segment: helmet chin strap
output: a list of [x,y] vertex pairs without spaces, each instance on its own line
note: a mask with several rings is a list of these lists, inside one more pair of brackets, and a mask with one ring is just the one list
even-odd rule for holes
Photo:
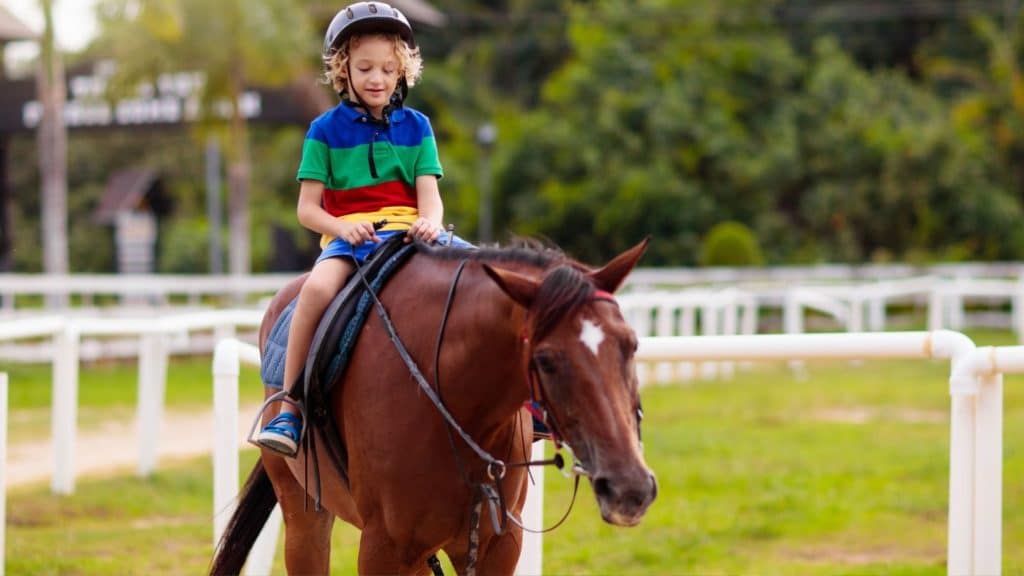
[[[391,112],[403,106],[404,100],[408,92],[408,85],[403,75],[390,99],[390,103],[382,109],[382,119],[373,119],[374,121],[385,125],[389,125],[389,117]],[[347,80],[347,89],[338,94],[344,104],[353,107],[358,107],[363,109],[369,114],[370,108],[365,102],[360,94],[351,83],[351,80]],[[348,96],[350,92],[355,96],[355,101]],[[347,77],[351,78],[351,69]]]

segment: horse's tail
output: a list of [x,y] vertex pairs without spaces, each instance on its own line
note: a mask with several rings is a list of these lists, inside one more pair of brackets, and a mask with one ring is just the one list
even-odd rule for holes
[[217,546],[210,570],[210,575],[235,575],[239,574],[254,543],[277,503],[277,498],[270,479],[260,458],[244,484],[237,507],[226,529]]

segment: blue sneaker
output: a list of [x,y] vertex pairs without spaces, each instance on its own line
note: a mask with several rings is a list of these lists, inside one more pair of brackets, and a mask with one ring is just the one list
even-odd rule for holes
[[281,455],[292,458],[296,457],[302,428],[302,421],[300,417],[290,412],[281,412],[264,427],[256,439],[257,444]]
[[544,440],[552,440],[553,438],[550,430],[544,421],[543,411],[540,404],[535,401],[528,401],[523,405],[531,415],[533,426],[533,441]]

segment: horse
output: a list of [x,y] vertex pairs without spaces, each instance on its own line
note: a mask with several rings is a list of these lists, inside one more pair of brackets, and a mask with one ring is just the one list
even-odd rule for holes
[[[377,294],[378,313],[367,318],[347,366],[326,407],[348,450],[347,480],[334,466],[320,466],[322,506],[308,506],[314,480],[308,473],[309,458],[328,461],[321,430],[306,431],[319,437],[311,453],[288,459],[263,449],[240,494],[240,500],[211,562],[211,574],[238,573],[276,502],[281,504],[285,526],[285,564],[289,574],[323,574],[329,571],[331,530],[337,517],[359,528],[358,572],[367,574],[439,574],[435,553],[444,550],[458,573],[513,574],[523,539],[519,518],[527,492],[528,461],[534,423],[524,406],[533,398],[558,442],[570,447],[576,471],[588,479],[605,523],[622,526],[637,525],[656,496],[657,483],[642,454],[638,383],[633,359],[638,343],[613,297],[646,249],[647,239],[598,268],[588,267],[554,248],[531,245],[466,249],[419,246],[416,253]],[[273,296],[260,328],[260,348],[280,312],[297,294],[306,278],[300,276]]]

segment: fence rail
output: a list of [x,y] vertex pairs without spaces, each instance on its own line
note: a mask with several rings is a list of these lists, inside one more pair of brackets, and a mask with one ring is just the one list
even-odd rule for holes
[[168,305],[173,297],[183,297],[189,305],[199,305],[204,298],[212,297],[229,300],[234,304],[256,297],[272,294],[295,278],[296,274],[236,275],[71,275],[0,274],[0,309],[9,314],[17,309],[19,301],[35,296],[58,297],[58,301],[66,302],[77,295],[84,306],[91,306],[104,296],[113,297],[115,307],[130,305],[134,307],[146,305],[151,307]]

